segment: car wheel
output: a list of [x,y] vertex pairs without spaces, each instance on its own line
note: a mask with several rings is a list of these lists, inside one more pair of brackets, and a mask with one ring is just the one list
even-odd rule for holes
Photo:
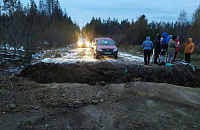
[[99,56],[98,55],[94,53],[94,57],[95,59],[99,59]]
[[117,59],[118,58],[117,54],[115,57],[114,55],[114,59]]
[[100,56],[94,53],[95,60],[96,59],[101,59],[98,57]]
[[96,57],[94,58],[99,59],[100,59],[99,56],[100,55],[95,55]]

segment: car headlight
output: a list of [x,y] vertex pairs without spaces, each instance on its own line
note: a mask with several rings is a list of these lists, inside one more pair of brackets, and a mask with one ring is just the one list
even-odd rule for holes
[[102,49],[98,48],[97,51],[102,51]]
[[82,42],[78,42],[78,45],[81,46],[82,44]]
[[89,46],[91,44],[88,42],[86,42],[86,46]]
[[118,49],[116,48],[112,51],[118,51]]

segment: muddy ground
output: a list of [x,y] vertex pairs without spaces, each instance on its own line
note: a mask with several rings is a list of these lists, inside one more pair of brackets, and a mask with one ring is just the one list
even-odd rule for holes
[[137,129],[200,129],[200,79],[200,74],[199,70],[188,65],[179,64],[172,66],[159,66],[151,64],[147,66],[140,64],[130,64],[111,62],[106,62],[86,63],[63,64],[45,63],[40,63],[28,66],[18,75],[11,75],[1,74],[0,81],[0,129],[18,130],[25,129],[86,129],[94,129],[109,130],[122,129],[126,130]]
[[170,66],[160,66],[153,64],[147,65],[143,65],[143,58],[120,52],[117,61],[107,57],[99,60],[93,59],[93,51],[89,48],[75,48],[71,50],[63,50],[59,52],[62,57],[54,58],[49,58],[42,60],[47,62],[38,62],[27,66],[20,72],[14,73],[18,64],[0,64],[0,129],[4,130],[41,129],[57,129],[61,130],[70,129],[102,129],[100,130],[122,129],[126,130],[133,129],[200,129],[200,87],[200,73],[198,68],[180,63]]

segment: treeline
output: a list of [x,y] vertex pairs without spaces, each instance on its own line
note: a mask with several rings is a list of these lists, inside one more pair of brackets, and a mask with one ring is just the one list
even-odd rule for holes
[[195,45],[199,46],[200,44],[200,31],[199,33],[200,27],[200,5],[197,10],[196,9],[193,15],[192,22],[187,21],[187,13],[183,10],[181,11],[177,20],[175,23],[163,22],[158,22],[154,21],[148,24],[148,20],[145,15],[141,15],[136,21],[129,22],[128,20],[122,20],[120,23],[118,20],[114,19],[112,21],[109,17],[107,20],[102,20],[99,18],[94,18],[94,16],[89,24],[88,22],[84,28],[83,26],[82,32],[83,36],[87,38],[91,41],[93,38],[103,36],[110,37],[115,40],[118,44],[122,45],[141,45],[144,40],[146,40],[146,36],[150,36],[152,41],[154,41],[157,33],[162,34],[163,32],[167,32],[168,34],[175,35],[179,36],[182,44],[186,42],[188,37],[192,37],[195,44]]
[[67,14],[65,10],[64,12],[61,8],[58,0],[40,0],[37,5],[34,0],[30,0],[30,4],[23,6],[20,0],[4,0],[1,6],[0,11],[0,44],[10,44],[16,49],[21,46],[24,46],[27,51],[36,49],[39,46],[44,43],[48,44],[48,47],[64,47],[68,44],[74,43],[77,39],[79,31],[80,31],[79,26],[73,23],[71,19]]

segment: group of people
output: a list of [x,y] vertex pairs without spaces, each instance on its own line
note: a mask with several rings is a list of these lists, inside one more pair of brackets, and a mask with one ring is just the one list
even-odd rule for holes
[[[146,41],[143,42],[142,47],[144,51],[144,61],[145,65],[149,64],[150,62],[150,56],[153,49],[154,48],[154,64],[165,65],[167,61],[167,63],[171,63],[175,61],[177,54],[180,49],[180,47],[179,36],[172,35],[168,35],[168,34],[169,33],[166,32],[162,33],[162,36],[158,34],[156,36],[155,46],[152,41],[151,41],[149,36],[146,37]],[[194,50],[194,43],[192,42],[192,38],[188,38],[188,41],[184,44],[185,50],[184,49],[185,57],[185,61],[186,63],[190,63],[190,57]]]

